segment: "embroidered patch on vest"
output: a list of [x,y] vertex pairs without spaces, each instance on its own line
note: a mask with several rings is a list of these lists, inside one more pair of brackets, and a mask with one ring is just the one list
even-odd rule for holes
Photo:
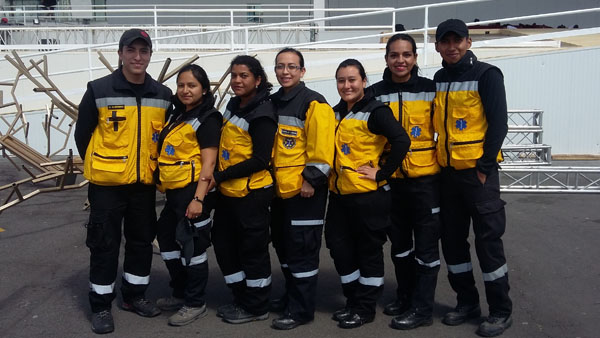
[[410,133],[413,138],[416,138],[420,136],[421,134],[421,128],[419,126],[415,126],[411,128],[411,133]]
[[350,148],[348,144],[343,144],[341,148],[341,151],[346,155],[350,154]]
[[222,152],[222,158],[225,160],[229,160],[230,156],[230,155],[229,151],[224,149]]
[[154,132],[152,135],[152,141],[155,143],[157,143],[159,139],[159,134],[158,132]]
[[171,145],[170,144],[165,147],[165,153],[171,156],[174,155],[175,151],[175,148]]
[[296,144],[296,140],[295,138],[287,137],[285,138],[284,138],[282,142],[284,147],[288,149],[290,149],[294,148]]
[[467,122],[466,120],[461,118],[456,121],[456,128],[461,131],[467,128]]
[[123,105],[110,105],[106,108],[108,108],[108,110],[121,110],[125,109],[125,106]]

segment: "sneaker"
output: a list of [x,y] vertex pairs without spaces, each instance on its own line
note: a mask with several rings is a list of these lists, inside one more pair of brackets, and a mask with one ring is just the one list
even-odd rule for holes
[[246,323],[253,321],[266,320],[269,316],[268,312],[260,315],[256,315],[248,312],[239,306],[236,306],[233,310],[223,313],[223,320],[229,323],[236,324]]
[[224,313],[229,312],[235,309],[236,307],[235,303],[232,303],[228,304],[222,305],[217,308],[217,317],[223,317]]
[[476,332],[479,336],[486,337],[494,337],[500,335],[507,329],[512,325],[512,316],[504,317],[498,317],[490,315],[483,323],[482,322]]
[[114,323],[112,315],[110,310],[105,310],[92,314],[91,324],[92,324],[91,328],[94,333],[101,334],[109,333],[114,331]]
[[184,300],[183,298],[171,297],[168,297],[164,298],[160,298],[156,301],[156,305],[160,310],[167,311],[176,311],[180,309],[184,304]]
[[481,310],[479,304],[473,305],[459,305],[452,311],[447,313],[442,320],[443,323],[450,326],[454,326],[459,325],[470,319],[474,318],[478,318],[481,314]]
[[183,326],[188,324],[194,321],[199,318],[206,317],[207,313],[206,305],[205,304],[200,307],[190,307],[185,305],[180,308],[177,313],[168,318],[168,324],[174,326]]
[[122,310],[133,312],[143,317],[153,317],[157,316],[161,313],[160,309],[156,307],[153,303],[144,298],[140,298],[130,302],[122,302]]

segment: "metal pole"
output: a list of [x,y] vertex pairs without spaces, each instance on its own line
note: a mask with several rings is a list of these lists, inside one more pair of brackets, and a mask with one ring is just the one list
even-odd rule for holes
[[[230,50],[233,51],[234,49],[234,33],[233,29],[230,33],[231,42],[231,46]],[[232,29],[234,26],[234,17],[233,10],[230,10],[230,25]]]
[[423,44],[423,61],[424,65],[422,66],[427,66],[428,62],[428,27],[429,29],[428,18],[429,6],[425,7],[424,23]]
[[92,81],[93,79],[92,68],[92,64],[91,47],[89,47],[87,48],[88,56],[88,64],[89,80]]
[[[154,18],[154,35],[155,39],[158,38],[158,32],[157,13],[157,8],[158,7],[154,6],[153,14]],[[155,45],[155,50],[158,51],[159,49],[159,42],[157,39]]]
[[249,51],[249,36],[248,28],[246,28],[244,29],[245,41],[245,55],[248,55]]

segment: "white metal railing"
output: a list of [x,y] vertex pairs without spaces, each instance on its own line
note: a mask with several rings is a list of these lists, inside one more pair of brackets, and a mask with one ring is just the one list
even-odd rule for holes
[[[435,4],[423,5],[400,8],[375,8],[317,9],[297,8],[293,11],[312,12],[323,10],[329,12],[354,12],[360,10],[365,12],[316,18],[256,25],[238,24],[234,23],[234,13],[246,13],[258,9],[226,9],[231,14],[228,27],[218,26],[193,27],[185,26],[161,26],[157,24],[157,13],[170,13],[181,10],[170,8],[111,9],[103,10],[118,13],[149,11],[154,15],[154,24],[145,28],[154,32],[155,49],[187,49],[199,50],[203,47],[222,50],[202,56],[209,56],[244,53],[246,54],[285,46],[319,48],[349,48],[348,43],[356,40],[377,39],[395,34],[394,30],[396,13],[407,11],[424,10],[424,28],[404,31],[407,33],[423,34],[424,43],[419,43],[419,52],[424,58],[423,66],[428,64],[427,55],[432,45],[428,43],[430,30],[436,27],[429,27],[428,22],[429,9],[433,8],[471,3],[485,2],[490,0],[464,0]],[[103,67],[94,67],[91,63],[93,50],[115,49],[120,33],[129,27],[94,27],[90,26],[68,27],[0,27],[0,40],[3,34],[11,34],[15,31],[34,32],[38,37],[46,36],[46,42],[53,42],[49,36],[43,34],[48,31],[61,32],[72,32],[78,30],[92,36],[103,35],[113,37],[115,42],[97,43],[82,43],[64,44],[60,42],[41,46],[37,44],[0,45],[0,50],[28,50],[36,52],[24,57],[85,49],[88,53],[89,68],[59,73],[63,74],[92,71]],[[271,32],[302,32],[311,34],[316,31],[344,31],[349,29],[363,31],[384,29],[388,32],[372,34],[354,35],[349,37],[313,41],[305,37],[292,42],[289,38],[286,42],[269,40],[268,43],[252,43],[251,35],[267,34]],[[515,38],[498,39],[474,42],[473,47],[488,47],[548,38],[548,34],[554,37],[573,36],[600,32],[600,28],[542,34]],[[324,24],[339,20],[358,18],[373,15],[391,15],[390,24],[371,26],[321,26]],[[600,11],[600,7],[587,9],[507,18],[467,23],[469,25],[480,25],[517,20],[595,12]],[[204,36],[222,36],[221,43],[212,42],[203,45],[199,42],[168,44],[172,40],[198,38]],[[218,9],[194,9],[188,10],[200,13],[213,12]],[[283,9],[260,8],[260,11],[279,12],[289,10]],[[90,12],[90,10],[62,10],[66,12]],[[382,48],[381,43],[377,43],[371,48]],[[38,13],[47,13],[47,11],[30,11]],[[152,62],[162,62],[165,60],[155,60]],[[3,12],[12,13],[17,11]]]

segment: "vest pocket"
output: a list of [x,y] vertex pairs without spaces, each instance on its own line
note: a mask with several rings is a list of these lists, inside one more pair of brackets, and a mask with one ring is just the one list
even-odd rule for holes
[[190,182],[191,172],[191,163],[188,161],[180,161],[172,163],[167,163],[159,162],[159,168],[160,178],[161,184],[165,186],[165,188],[170,189],[176,188],[172,185],[175,183],[182,182],[186,185]]
[[483,154],[483,140],[476,140],[478,141],[458,142],[452,143],[450,148],[452,161],[450,165],[459,170],[464,169],[471,168],[475,167],[476,162]]
[[274,165],[277,166],[301,165],[305,162],[303,154],[305,150],[302,137],[303,130],[299,127],[289,126],[279,126],[277,134],[276,145],[277,156],[275,158]]
[[92,155],[92,168],[101,171],[116,173],[121,173],[125,171],[127,164],[128,156],[105,156],[94,152]]

